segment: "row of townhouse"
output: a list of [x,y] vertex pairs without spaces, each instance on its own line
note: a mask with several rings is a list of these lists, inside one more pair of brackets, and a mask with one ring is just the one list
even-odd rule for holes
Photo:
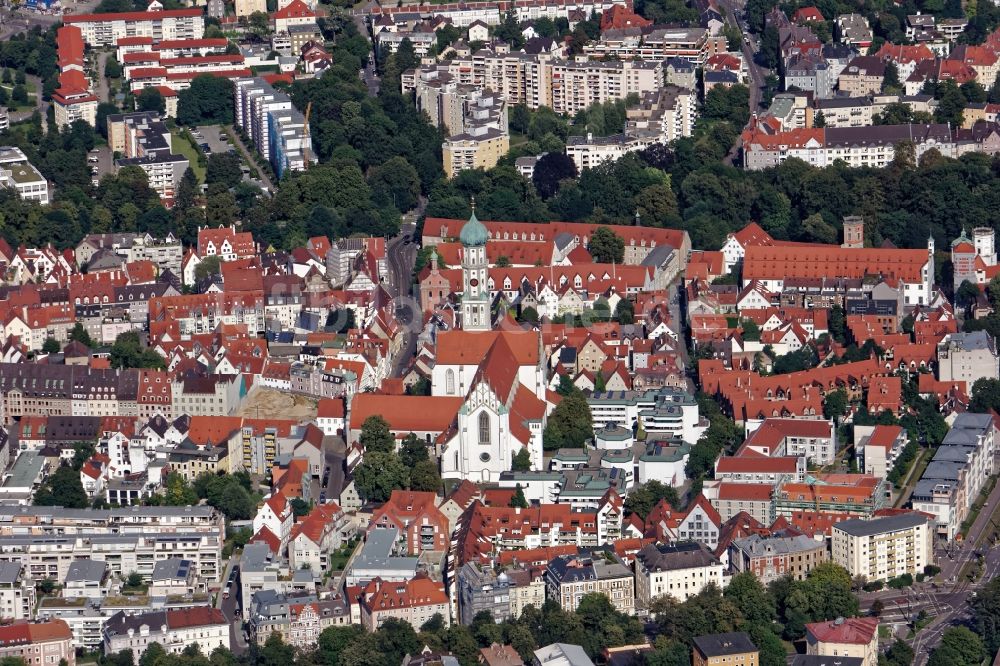
[[595,104],[616,100],[623,100],[631,94],[641,94],[658,90],[663,82],[662,62],[630,61],[563,60],[546,54],[532,55],[518,52],[494,51],[483,49],[468,57],[460,57],[430,66],[405,72],[402,79],[402,91],[406,93],[414,91],[420,78],[427,72],[435,70],[449,74],[453,83],[491,90],[508,104],[523,104],[533,109],[546,105],[559,113],[574,114]]
[[64,580],[72,563],[81,558],[104,561],[117,576],[126,576],[134,572],[148,579],[152,574],[157,561],[177,557],[190,560],[200,577],[209,581],[219,580],[224,568],[221,553],[224,540],[219,534],[179,532],[143,535],[109,535],[81,533],[74,535],[38,537],[30,536],[0,536],[0,561],[20,563],[35,580],[49,578]]
[[129,37],[149,37],[154,41],[200,40],[204,34],[204,9],[198,8],[165,10],[157,0],[152,0],[146,11],[111,13],[87,14],[69,14],[63,17],[63,24],[80,27],[85,43],[92,47],[115,47],[119,39]]
[[512,13],[518,22],[533,21],[544,16],[552,19],[567,18],[573,26],[580,21],[587,20],[593,13],[600,14],[618,5],[631,6],[631,0],[531,0],[514,2],[510,0],[502,0],[498,2],[476,0],[472,2],[450,3],[442,3],[433,7],[433,11],[422,9],[412,4],[382,5],[371,8],[373,23],[378,20],[376,16],[390,16],[396,21],[404,20],[412,15],[421,18],[442,17],[451,21],[454,26],[461,28],[467,27],[478,21],[488,25],[498,25],[503,22],[508,13]]
[[995,470],[996,437],[997,433],[991,414],[962,413],[957,416],[952,426],[914,488],[911,498],[913,508],[934,516],[937,535],[950,541],[954,538],[986,483]]
[[236,409],[246,390],[243,375],[185,375],[171,379],[164,371],[154,371],[97,369],[82,365],[45,365],[14,363],[0,363],[0,413],[6,425],[24,416],[142,416],[149,417],[156,413],[214,416],[228,415]]

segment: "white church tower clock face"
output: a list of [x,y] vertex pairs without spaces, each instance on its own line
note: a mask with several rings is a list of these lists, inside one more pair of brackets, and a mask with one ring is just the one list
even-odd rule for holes
[[487,289],[488,265],[486,254],[486,245],[489,237],[487,228],[477,219],[473,200],[471,216],[461,229],[459,237],[463,247],[462,261],[463,289],[461,305],[461,329],[468,331],[487,331],[491,329],[489,294]]

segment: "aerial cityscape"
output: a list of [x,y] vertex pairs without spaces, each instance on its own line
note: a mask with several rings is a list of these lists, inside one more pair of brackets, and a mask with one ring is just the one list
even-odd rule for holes
[[1000,7],[986,0],[0,0],[0,666],[978,666],[1000,663]]

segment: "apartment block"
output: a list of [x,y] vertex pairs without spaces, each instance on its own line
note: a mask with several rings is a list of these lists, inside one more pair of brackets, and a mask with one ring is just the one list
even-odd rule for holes
[[130,650],[139,658],[153,642],[158,643],[168,654],[180,654],[188,646],[196,643],[203,654],[209,654],[218,647],[230,648],[230,624],[220,609],[204,606],[185,609],[149,612],[131,615],[120,612],[109,619],[103,630],[105,654],[116,654],[123,650]]
[[840,618],[830,621],[806,624],[806,654],[834,657],[861,658],[864,666],[877,666],[879,653],[878,648],[879,639],[878,634],[879,621],[877,617],[865,617],[863,618]]
[[370,582],[363,590],[360,597],[362,623],[368,631],[375,631],[386,619],[391,617],[407,622],[412,626],[419,627],[439,613],[444,619],[445,625],[449,624],[449,599],[442,584],[421,575],[402,583],[391,583],[376,579]]
[[924,514],[914,512],[863,521],[855,519],[835,524],[832,530],[832,560],[845,568],[853,576],[863,576],[869,581],[890,579],[905,574],[916,575],[923,572],[924,567],[933,563],[933,546],[934,538],[933,519]]
[[860,465],[864,473],[882,478],[886,477],[893,468],[900,454],[908,442],[908,433],[899,426],[877,425],[879,426],[854,426],[855,449],[860,460]]
[[569,555],[557,557],[550,561],[546,570],[545,579],[548,598],[557,601],[563,610],[575,611],[585,594],[598,593],[607,596],[613,607],[618,611],[631,615],[635,613],[635,588],[633,573],[620,558],[611,551],[594,550],[590,555]]
[[986,331],[952,333],[937,345],[938,379],[943,382],[965,382],[968,387],[972,386],[977,379],[1000,379],[1000,360],[995,339]]
[[[642,94],[662,87],[663,71],[661,62],[563,60],[549,57],[499,51],[482,50],[470,57],[458,57],[432,67],[450,74],[454,83],[475,85],[493,91],[508,104],[524,104],[533,109],[543,106],[549,106],[558,113],[574,114],[596,103],[626,98],[630,94]],[[407,72],[402,81],[403,92],[413,91],[424,69]]]
[[667,144],[679,138],[692,136],[696,113],[696,94],[690,90],[673,86],[667,86],[658,90],[644,93],[639,104],[626,110],[626,124],[623,133],[606,137],[572,136],[567,139],[566,154],[572,158],[580,171],[597,166],[606,161],[613,161],[630,152],[642,150],[656,144]]
[[948,126],[944,124],[916,125],[911,124],[858,127],[837,127],[806,129],[769,134],[753,128],[744,131],[744,168],[755,170],[776,166],[789,157],[796,157],[814,166],[827,166],[841,159],[849,166],[883,168],[891,162],[895,154],[895,145],[901,141],[913,141],[917,159],[933,147],[945,156],[956,156],[956,143]]
[[321,600],[313,593],[280,594],[270,590],[262,590],[254,595],[252,609],[249,613],[249,640],[262,647],[272,634],[278,634],[284,642],[300,650],[315,649],[320,635],[327,627],[351,625],[351,611],[342,596]]
[[13,188],[22,199],[37,202],[44,205],[50,203],[48,183],[39,171],[33,166],[20,148],[5,146],[0,148],[0,187]]
[[308,130],[305,126],[304,116],[293,107],[290,99],[285,93],[274,90],[269,83],[260,78],[241,78],[234,81],[234,94],[235,124],[247,134],[261,156],[268,160],[279,176],[289,170],[301,170],[315,159]]
[[221,556],[223,539],[216,534],[181,532],[170,534],[146,535],[100,535],[83,533],[73,536],[54,536],[46,538],[27,536],[0,536],[0,562],[10,562],[21,565],[36,580],[48,578],[64,580],[75,558],[88,558],[106,562],[115,575],[122,576],[135,572],[147,578],[151,576],[157,561],[174,557],[182,557],[193,562],[197,574],[206,580],[216,581],[222,573]]
[[727,633],[699,636],[692,639],[692,666],[757,666],[759,662],[759,651],[745,632],[731,632]]
[[72,634],[68,625],[59,620],[41,622],[19,623],[0,626],[0,658],[13,658],[22,660],[27,666],[49,666],[63,662],[70,666],[76,666],[76,652],[72,643]]
[[830,559],[825,544],[802,534],[762,536],[754,534],[744,538],[734,540],[729,546],[729,564],[736,572],[752,572],[762,583],[766,585],[785,576],[790,576],[797,580],[804,580],[813,567]]
[[490,612],[498,623],[506,619],[519,617],[522,610],[528,605],[534,605],[537,609],[544,605],[546,589],[545,577],[527,569],[509,569],[496,574],[491,567],[477,562],[467,562],[459,569],[457,577],[459,621],[463,624],[469,625],[477,613],[485,610]]
[[473,128],[468,132],[448,137],[442,145],[442,152],[444,171],[450,177],[455,177],[462,171],[480,168],[489,169],[496,165],[509,150],[509,133],[490,127]]
[[651,599],[666,594],[682,602],[696,595],[708,584],[714,584],[721,588],[726,584],[723,575],[724,566],[706,546],[698,542],[689,541],[672,544],[647,544],[635,555],[635,584],[637,608],[648,608]]
[[145,171],[150,186],[159,196],[166,207],[171,206],[183,175],[189,165],[187,158],[173,152],[170,132],[157,113],[151,112],[142,112],[127,114],[110,114],[107,119],[109,144],[123,156],[115,162],[116,169],[134,165]]
[[34,618],[35,594],[35,584],[28,574],[26,568],[17,562],[0,562],[0,617],[12,620],[22,620]]
[[168,40],[191,40],[203,38],[204,32],[204,10],[200,8],[165,10],[162,5],[154,0],[146,11],[90,14],[68,14],[63,17],[63,24],[80,27],[87,46],[96,47],[115,46],[120,38],[139,36],[148,37],[155,41]]
[[959,414],[916,486],[911,497],[912,509],[934,515],[938,537],[953,540],[961,524],[965,519],[989,477],[994,471],[994,462],[996,447],[996,429],[989,414],[967,413]]

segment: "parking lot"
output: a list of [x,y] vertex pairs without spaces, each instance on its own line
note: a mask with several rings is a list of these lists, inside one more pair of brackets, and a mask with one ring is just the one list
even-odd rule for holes
[[215,125],[201,126],[194,129],[192,133],[197,141],[199,146],[203,148],[202,144],[207,144],[210,153],[222,152],[226,152],[230,150],[235,150],[232,145],[227,142],[221,133],[222,128]]
[[[111,149],[105,144],[96,148],[88,154],[88,165],[91,169],[91,176],[92,180],[99,180],[106,174],[113,173],[114,169],[113,156]],[[97,173],[92,172],[95,166],[97,170]],[[92,161],[96,156],[97,162]]]

